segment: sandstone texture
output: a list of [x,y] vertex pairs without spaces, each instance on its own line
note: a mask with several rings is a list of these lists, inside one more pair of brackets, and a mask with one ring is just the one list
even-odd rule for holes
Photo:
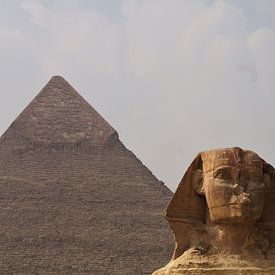
[[186,172],[167,208],[166,216],[175,239],[175,249],[171,261],[164,267],[153,273],[154,275],[169,274],[209,274],[213,275],[224,274],[275,274],[275,177],[274,168],[263,160],[254,152],[235,147],[230,148],[210,150],[198,154]]
[[121,142],[116,131],[61,77],[55,76],[49,82],[3,135],[0,141],[0,274],[149,274],[164,263],[172,254],[172,242],[166,222],[162,218],[165,206],[172,197],[172,192],[149,171]]

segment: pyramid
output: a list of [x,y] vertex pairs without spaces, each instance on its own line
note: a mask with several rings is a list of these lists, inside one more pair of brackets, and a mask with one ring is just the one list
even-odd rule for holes
[[92,107],[60,76],[54,76],[42,90],[10,126],[0,139],[0,269],[1,274],[149,274],[163,264],[171,257],[173,246],[168,227],[163,218],[163,212],[173,193],[149,171],[121,142],[115,129]]

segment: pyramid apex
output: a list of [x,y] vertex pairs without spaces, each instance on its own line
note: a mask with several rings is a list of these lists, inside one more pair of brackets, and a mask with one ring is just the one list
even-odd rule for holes
[[50,82],[64,82],[68,83],[68,82],[63,76],[59,75],[55,75],[51,77],[49,81]]
[[[53,76],[52,76],[46,85],[46,86],[49,85],[60,85],[60,84],[64,85],[68,85],[72,86],[70,84],[63,76],[59,75],[55,75]],[[72,88],[73,90],[73,87]]]
[[57,75],[52,77],[46,85],[12,124],[2,137],[1,140],[14,137],[37,144],[78,144],[83,142],[93,145],[101,145],[118,139],[118,135],[114,128],[70,85],[62,76]]
[[52,76],[52,79],[64,79],[64,77],[60,75],[56,75]]

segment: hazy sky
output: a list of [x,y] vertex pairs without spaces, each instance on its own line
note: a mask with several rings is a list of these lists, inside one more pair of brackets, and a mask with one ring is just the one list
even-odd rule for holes
[[275,166],[275,0],[231,0],[226,1],[196,0],[0,0],[0,132],[2,133],[46,83],[52,75],[62,75],[105,117],[119,133],[124,144],[137,155],[152,172],[174,190],[189,164],[198,152],[209,148],[238,146],[253,150]]

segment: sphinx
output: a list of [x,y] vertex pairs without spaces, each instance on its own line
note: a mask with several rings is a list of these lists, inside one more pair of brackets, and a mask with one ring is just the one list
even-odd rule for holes
[[170,274],[206,274],[233,274],[275,274],[275,175],[274,168],[252,151],[236,147],[230,148],[209,150],[199,153],[188,168],[167,208],[165,216],[174,235],[175,247],[171,261],[164,267],[154,272],[153,275]]

